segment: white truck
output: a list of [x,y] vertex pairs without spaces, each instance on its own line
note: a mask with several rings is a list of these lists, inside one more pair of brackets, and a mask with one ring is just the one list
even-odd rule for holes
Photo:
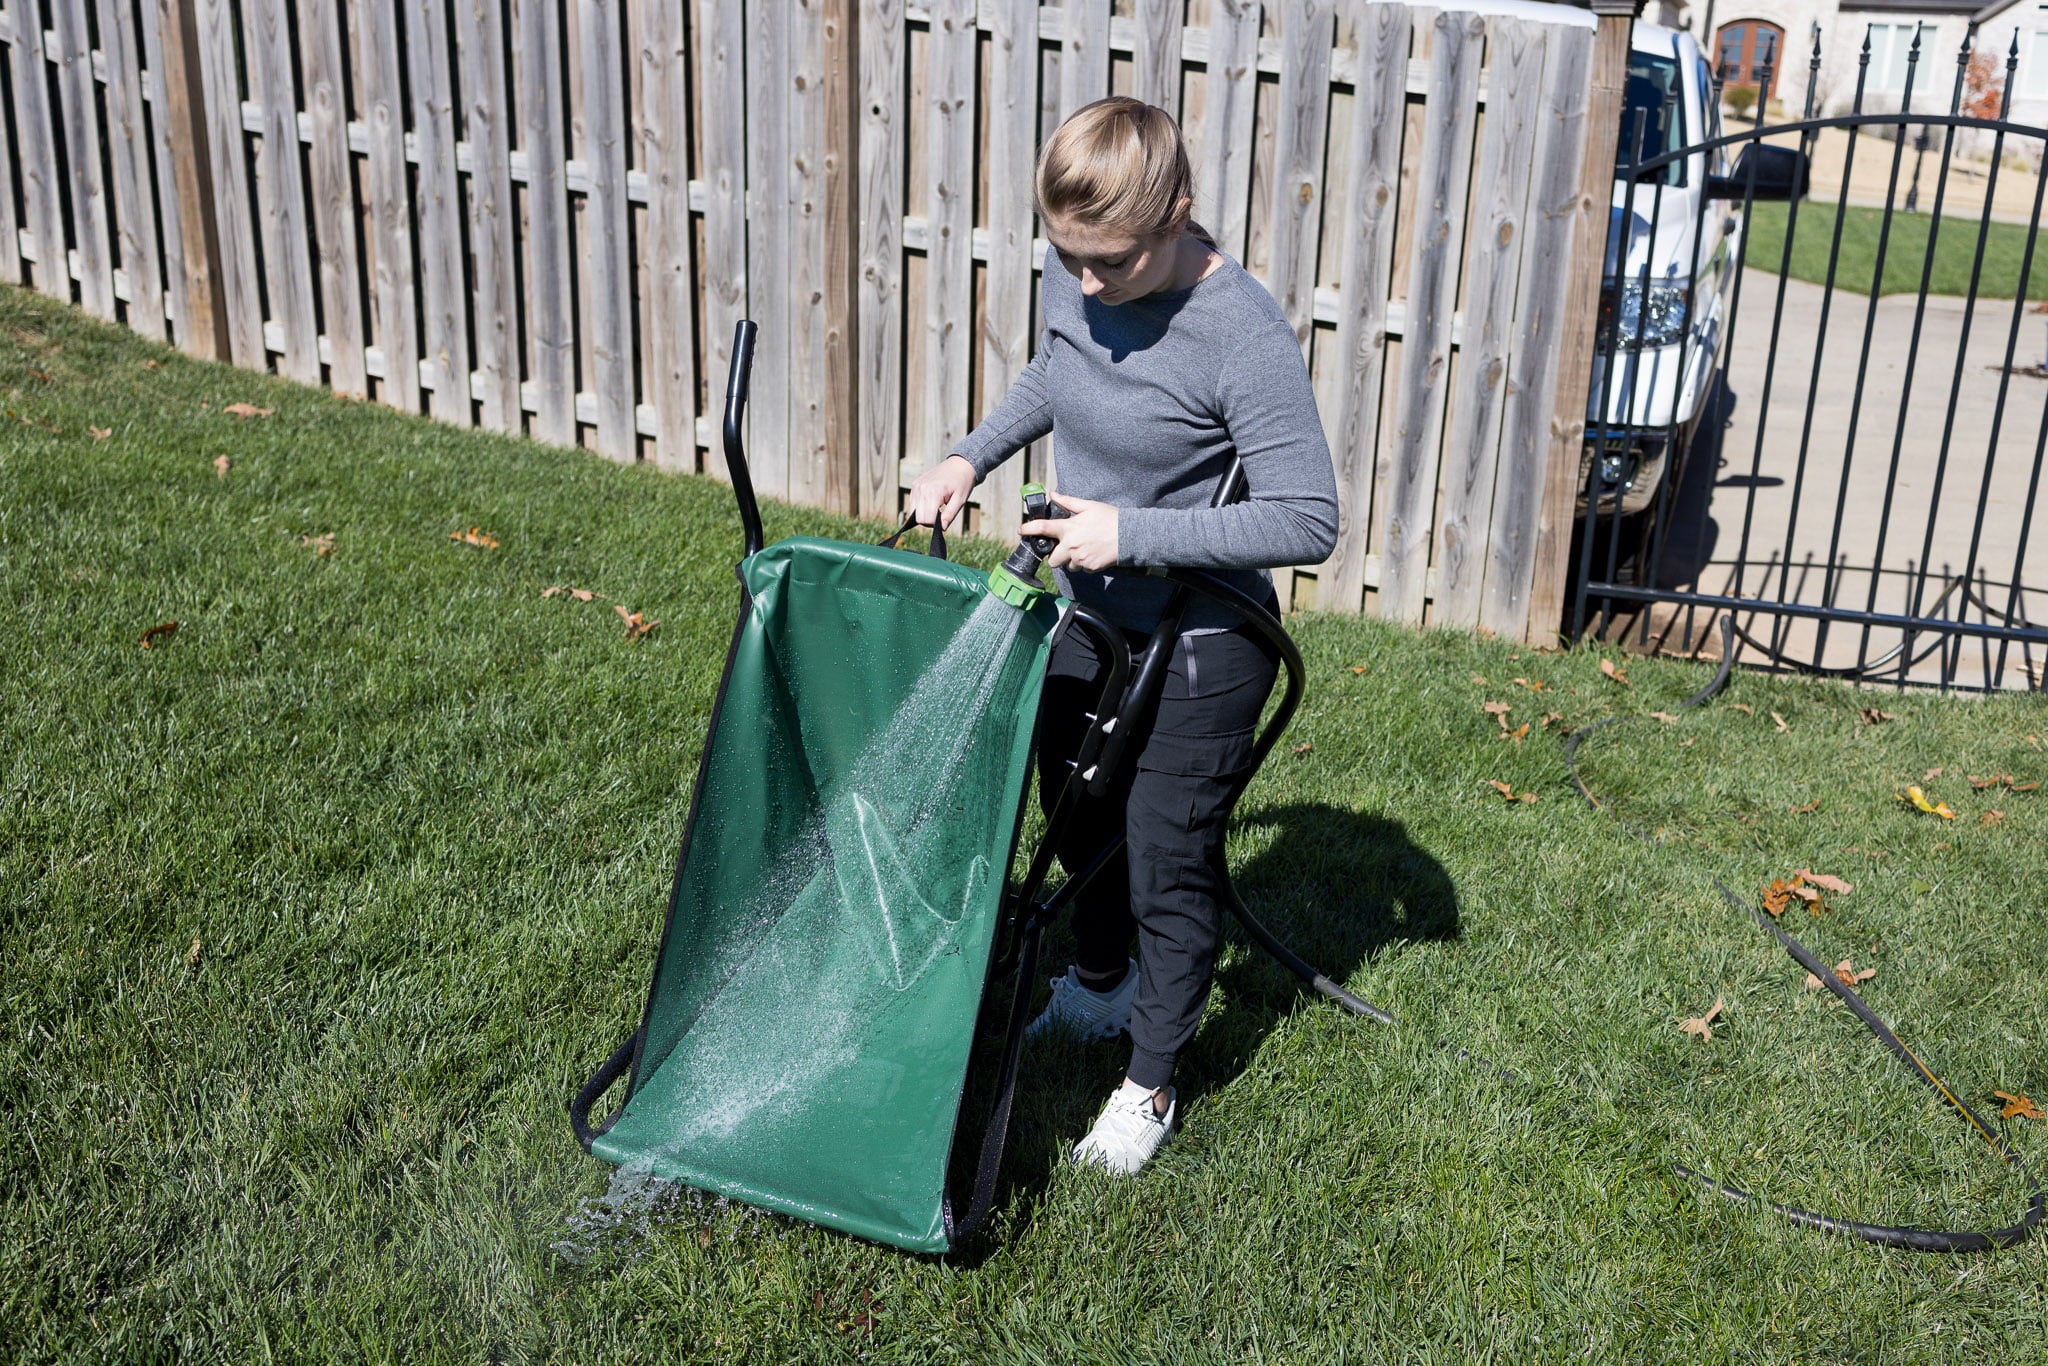
[[[1750,143],[1732,171],[1722,149],[1688,151],[1723,137],[1718,86],[1706,57],[1691,34],[1640,21],[1634,25],[1612,199],[1597,347],[1589,395],[1580,507],[1596,490],[1602,519],[1614,513],[1640,521],[1665,483],[1678,487],[1684,457],[1714,391],[1731,291],[1742,256],[1745,202],[1789,199],[1805,181],[1803,158],[1794,150]],[[1682,151],[1672,159],[1629,181],[1629,167]]]

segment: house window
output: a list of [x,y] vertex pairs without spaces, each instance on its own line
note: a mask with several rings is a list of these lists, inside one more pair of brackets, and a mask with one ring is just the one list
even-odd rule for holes
[[1758,88],[1765,102],[1773,97],[1777,75],[1786,62],[1784,31],[1778,26],[1762,20],[1743,20],[1723,26],[1717,33],[1716,55],[1717,73],[1723,85],[1748,85]]
[[[1870,58],[1865,87],[1868,92],[1897,95],[1904,94],[1908,76],[1908,67],[1916,34],[1922,31],[1923,25],[1907,24],[1871,24],[1868,31]],[[1925,93],[1928,88],[1932,31],[1923,34],[1919,64],[1912,70],[1915,93]]]
[[2021,97],[2032,98],[2048,97],[2048,30],[2035,30],[2022,36],[2022,60],[2018,73],[2019,86],[2016,94]]

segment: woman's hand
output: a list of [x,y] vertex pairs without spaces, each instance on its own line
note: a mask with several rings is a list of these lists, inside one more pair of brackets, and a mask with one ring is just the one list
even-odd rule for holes
[[906,501],[906,514],[922,526],[938,525],[949,528],[965,508],[976,481],[975,468],[963,457],[954,453],[919,475],[910,487]]
[[1054,501],[1073,512],[1070,518],[1036,520],[1024,523],[1020,535],[1051,537],[1058,542],[1047,562],[1054,568],[1070,567],[1095,572],[1108,570],[1118,564],[1118,510],[1114,505],[1063,495],[1054,495]]

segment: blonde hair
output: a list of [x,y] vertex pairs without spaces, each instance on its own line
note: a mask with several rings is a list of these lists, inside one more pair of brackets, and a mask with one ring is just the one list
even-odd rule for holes
[[1181,128],[1166,111],[1128,96],[1112,96],[1083,106],[1061,123],[1040,153],[1033,181],[1038,216],[1072,217],[1095,227],[1142,237],[1169,232],[1184,223],[1191,234],[1213,246],[1214,237],[1186,216],[1182,204],[1194,200],[1194,180]]

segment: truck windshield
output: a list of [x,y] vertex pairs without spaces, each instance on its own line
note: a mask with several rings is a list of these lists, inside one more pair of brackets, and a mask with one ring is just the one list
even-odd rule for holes
[[[1644,114],[1641,156],[1646,161],[1685,145],[1684,88],[1676,58],[1647,53],[1631,52],[1616,157],[1617,172],[1625,170],[1630,163],[1637,111]],[[1685,159],[1680,159],[1650,175],[1641,184],[1685,185]]]

